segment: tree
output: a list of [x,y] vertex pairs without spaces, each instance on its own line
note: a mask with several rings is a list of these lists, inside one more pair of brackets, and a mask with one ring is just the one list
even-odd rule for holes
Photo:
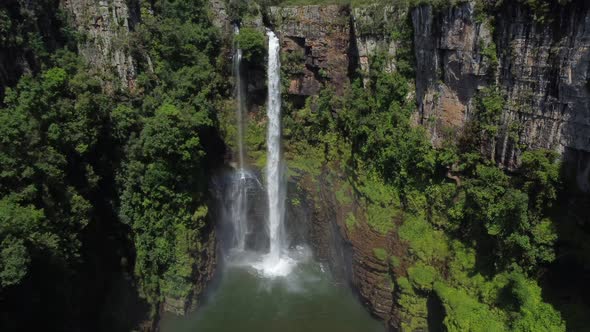
[[194,113],[189,109],[180,109],[170,104],[164,104],[157,111],[154,117],[146,119],[144,128],[136,141],[132,142],[130,159],[127,163],[123,184],[121,218],[133,228],[137,254],[135,271],[139,279],[144,296],[152,303],[158,303],[164,295],[186,298],[191,290],[194,263],[197,259],[200,248],[201,229],[206,226],[206,210],[203,193],[207,185],[203,160],[205,154],[200,143],[199,133],[207,123],[200,114]]
[[512,330],[520,332],[549,331],[566,331],[565,324],[561,317],[560,313],[553,308],[550,304],[543,302],[541,294],[541,288],[533,281],[526,279],[521,273],[513,272],[510,277],[510,291],[514,298],[516,303],[514,317],[515,318],[512,322]]
[[[479,165],[476,171],[476,177],[466,183],[465,221],[467,225],[466,236],[475,237],[482,244],[489,243],[504,267],[513,262],[518,262],[524,269],[533,270],[540,264],[550,262],[554,259],[553,241],[557,238],[550,222],[546,219],[539,223],[537,216],[529,212],[529,198],[527,194],[511,186],[509,177],[496,167]],[[480,232],[481,228],[486,232]]]
[[523,178],[523,190],[526,191],[531,199],[531,208],[538,213],[546,212],[547,208],[551,207],[557,197],[557,193],[560,185],[560,165],[557,152],[551,150],[541,149],[524,152],[521,158],[521,165],[519,170]]
[[31,253],[35,253],[43,259],[45,255],[51,256],[60,254],[59,236],[55,235],[47,224],[43,211],[37,209],[31,205],[27,206],[20,205],[16,196],[8,196],[0,199],[0,282],[2,287],[18,285],[27,274],[31,263]]
[[264,60],[266,46],[265,45],[265,38],[263,34],[257,30],[253,28],[242,28],[239,33],[236,37],[236,42],[238,46],[243,52],[243,58],[250,63],[254,63],[256,62],[260,63]]

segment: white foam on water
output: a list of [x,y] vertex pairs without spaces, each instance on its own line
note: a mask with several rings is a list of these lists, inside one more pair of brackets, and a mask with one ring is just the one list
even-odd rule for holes
[[273,256],[269,255],[264,255],[262,261],[258,263],[252,264],[253,268],[257,270],[261,276],[268,278],[285,277],[289,275],[293,269],[297,265],[297,261],[288,256],[284,256],[277,259]]

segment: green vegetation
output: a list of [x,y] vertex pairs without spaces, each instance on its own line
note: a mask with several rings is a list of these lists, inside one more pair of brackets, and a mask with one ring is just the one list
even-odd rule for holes
[[413,216],[407,216],[398,233],[401,239],[407,241],[410,245],[409,249],[410,253],[418,259],[424,262],[430,263],[437,260],[443,260],[447,256],[449,251],[446,238],[443,232],[434,229],[425,219],[425,218]]
[[34,264],[37,259],[49,255],[66,264],[73,264],[80,255],[80,240],[77,235],[88,225],[92,206],[88,199],[89,193],[97,189],[97,171],[101,167],[92,155],[99,145],[101,123],[105,118],[110,104],[107,98],[100,93],[100,83],[84,72],[84,67],[72,53],[61,53],[56,62],[64,66],[51,68],[37,77],[24,76],[15,89],[8,89],[6,95],[6,108],[0,110],[0,194],[2,198],[2,225],[0,231],[4,250],[22,254],[23,277],[29,263]]
[[387,261],[388,255],[387,251],[385,249],[381,248],[374,248],[373,251],[373,255],[378,259],[382,261]]
[[[105,307],[109,274],[137,288],[155,315],[164,300],[192,298],[200,290],[193,287],[212,247],[208,188],[212,171],[221,161],[225,150],[218,131],[229,141],[236,134],[225,111],[235,107],[227,101],[231,89],[222,72],[228,66],[219,32],[211,25],[206,1],[140,0],[141,22],[136,22],[129,36],[116,41],[127,48],[137,64],[137,80],[130,91],[86,64],[75,52],[76,42],[87,38],[66,25],[68,17],[56,9],[56,1],[10,2],[0,4],[0,39],[2,76],[0,111],[0,310],[8,316],[18,307],[32,306],[26,316],[49,322],[98,316],[94,306],[83,303],[85,296]],[[359,34],[378,34],[397,42],[396,55],[378,52],[370,60],[369,72],[359,73],[340,95],[329,87],[304,101],[285,98],[283,125],[288,172],[321,194],[313,194],[314,203],[333,197],[347,211],[344,222],[349,235],[368,230],[395,241],[395,257],[384,248],[373,248],[372,255],[401,275],[383,275],[383,282],[394,288],[403,330],[428,329],[428,301],[438,301],[444,309],[443,326],[449,331],[565,331],[565,325],[558,311],[544,301],[537,279],[556,258],[555,247],[558,236],[554,220],[561,186],[559,155],[549,150],[524,150],[511,134],[520,166],[507,172],[496,165],[491,147],[496,144],[506,103],[505,91],[494,85],[481,89],[474,100],[474,111],[463,135],[451,139],[434,148],[426,131],[415,124],[413,32],[408,7],[429,3],[438,8],[457,2],[449,0],[409,0],[394,3],[402,9],[399,19],[386,20],[385,1],[348,0],[318,1],[304,0],[268,1],[260,5],[341,4],[362,7],[373,21],[359,23]],[[266,163],[264,111],[251,115],[245,138],[250,160],[260,168]],[[265,36],[253,28],[243,28],[236,38],[249,65],[259,67],[265,54]],[[552,7],[569,1],[522,0],[539,24],[549,23]],[[292,52],[282,56],[284,77],[301,75],[305,66],[303,52]],[[230,1],[230,14],[236,21],[259,10],[256,4]],[[498,1],[477,2],[478,22],[491,23],[484,15],[502,3]],[[481,45],[481,53],[493,68],[498,64],[496,44]],[[389,63],[394,63],[396,70],[388,73]],[[49,307],[64,308],[57,315]],[[291,199],[293,206],[301,204],[298,198]],[[510,126],[512,135],[520,129]]]
[[243,53],[243,59],[250,63],[264,59],[265,55],[266,46],[265,45],[265,38],[263,34],[257,30],[253,28],[242,28],[239,33],[235,40],[238,46],[242,49]]
[[[396,302],[401,306],[402,329],[427,329],[427,299],[433,297],[443,305],[445,315],[442,324],[450,331],[536,330],[526,319],[521,317],[541,317],[554,331],[564,331],[564,325],[558,312],[531,292],[525,296],[536,305],[527,316],[517,297],[511,294],[516,276],[534,289],[539,289],[533,279],[542,268],[555,259],[554,244],[557,237],[551,213],[559,187],[559,163],[554,153],[544,150],[522,152],[521,167],[511,174],[507,174],[490,160],[485,148],[496,141],[506,98],[499,87],[492,86],[482,89],[475,98],[475,113],[463,136],[444,142],[440,148],[434,149],[423,128],[413,125],[411,118],[416,105],[407,97],[413,93],[413,70],[402,70],[391,73],[382,70],[390,59],[382,53],[371,58],[369,72],[364,74],[365,81],[356,80],[342,95],[336,95],[326,87],[317,98],[309,98],[301,110],[288,105],[284,123],[288,156],[296,163],[304,154],[308,164],[320,165],[309,172],[315,179],[318,169],[325,168],[344,175],[335,181],[337,202],[344,205],[357,204],[364,210],[367,226],[385,236],[397,236],[409,255],[397,258],[382,248],[373,248],[373,255],[396,269],[407,265],[407,278],[396,276]],[[392,29],[392,38],[407,39],[412,37],[401,26],[381,27]],[[495,45],[489,44],[483,50],[491,65],[497,62]],[[411,64],[413,60],[410,53],[392,60]],[[357,221],[348,215],[345,221],[348,230],[352,230]],[[312,154],[308,152],[311,146],[319,148]],[[343,186],[350,186],[352,190],[341,192]]]
[[[215,120],[212,111],[221,86],[214,65],[219,48],[217,31],[208,25],[207,14],[203,3],[197,1],[192,3],[160,1],[154,5],[154,15],[145,15],[143,24],[138,29],[134,42],[142,42],[147,48],[147,53],[155,64],[155,72],[143,71],[138,77],[145,94],[131,106],[137,107],[136,113],[145,114],[135,132],[129,133],[125,149],[127,153],[119,178],[121,197],[120,215],[123,222],[129,224],[133,230],[136,253],[135,274],[138,278],[142,293],[150,303],[157,304],[167,296],[183,299],[190,297],[196,274],[194,267],[202,263],[202,252],[206,250],[208,221],[207,214],[207,184],[210,164],[215,156],[208,153],[214,149],[213,140]],[[253,55],[261,42],[245,31],[243,42],[248,45],[248,54]],[[116,117],[123,120],[123,124],[116,123],[117,127],[129,127],[126,117]]]
[[345,220],[345,223],[348,230],[350,232],[354,231],[357,226],[357,223],[356,218],[353,213],[348,213]]
[[448,331],[482,331],[506,331],[506,326],[500,313],[494,311],[489,307],[481,303],[463,291],[449,287],[441,283],[435,283],[434,288],[437,295],[441,300],[446,312],[444,321],[444,325]]
[[413,266],[408,269],[408,273],[409,279],[415,289],[428,290],[432,289],[433,284],[436,279],[437,275],[437,270],[432,266],[426,265],[420,262]]
[[395,256],[391,256],[390,258],[390,262],[391,266],[395,268],[399,267],[401,263],[399,258]]
[[394,229],[394,218],[398,216],[400,212],[400,203],[396,192],[391,188],[372,178],[366,177],[363,186],[359,190],[364,194],[367,211],[366,216],[369,226],[382,234],[386,234],[390,231]]
[[[15,1],[0,5],[0,41],[3,49],[11,49],[11,59],[3,57],[1,61],[19,61],[18,52],[27,52],[31,72],[21,76],[16,85],[6,89],[0,108],[0,299],[1,311],[10,314],[21,306],[22,294],[29,294],[27,316],[33,315],[53,329],[60,330],[71,328],[52,324],[68,324],[64,317],[79,317],[81,311],[94,312],[87,317],[90,325],[98,321],[106,295],[102,293],[113,279],[139,285],[140,295],[151,305],[153,315],[165,297],[185,299],[194,294],[194,282],[206,255],[210,225],[207,206],[209,174],[223,152],[217,133],[217,119],[213,110],[226,89],[217,68],[220,51],[218,31],[210,25],[204,1],[183,2],[159,0],[141,3],[142,21],[124,42],[138,61],[138,76],[133,91],[121,88],[113,78],[100,75],[68,47],[80,37],[61,25],[66,18],[59,15],[54,1],[36,1],[26,10]],[[2,79],[2,87],[14,85]],[[15,316],[14,322],[23,322],[24,318]],[[132,293],[123,295],[134,301]]]
[[[139,137],[131,147],[130,159],[126,167],[121,212],[123,222],[129,223],[135,231],[135,238],[137,253],[135,271],[141,282],[142,290],[150,302],[157,303],[159,294],[182,298],[189,295],[194,277],[192,269],[200,248],[200,231],[206,224],[207,207],[202,205],[203,197],[195,196],[203,186],[202,159],[204,155],[198,135],[200,129],[207,123],[188,110],[182,111],[170,104],[165,104],[156,111],[155,116],[147,119]],[[186,174],[181,178],[176,174]]]

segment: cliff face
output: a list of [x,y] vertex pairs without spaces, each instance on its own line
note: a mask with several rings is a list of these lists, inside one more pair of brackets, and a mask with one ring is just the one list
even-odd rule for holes
[[[543,148],[554,149],[565,155],[566,159],[576,159],[576,174],[587,174],[586,156],[590,151],[590,104],[589,73],[590,13],[588,5],[572,4],[558,8],[559,12],[551,13],[552,21],[548,24],[537,23],[526,8],[516,5],[505,5],[497,14],[493,25],[495,32],[490,31],[491,23],[485,19],[479,22],[472,2],[436,12],[429,6],[418,7],[412,13],[416,60],[416,85],[421,124],[429,128],[434,143],[439,142],[447,131],[460,132],[474,113],[474,98],[478,91],[487,86],[498,86],[506,99],[500,122],[498,138],[488,147],[489,157],[511,169],[518,165],[521,151],[527,148]],[[590,180],[587,176],[577,177],[579,189],[587,190]]]
[[[485,87],[498,87],[506,100],[500,119],[497,138],[485,148],[491,159],[511,169],[518,166],[521,152],[529,148],[547,148],[559,151],[576,169],[578,187],[586,191],[590,186],[588,158],[590,151],[590,84],[589,58],[590,28],[590,6],[578,3],[558,7],[559,13],[551,13],[552,23],[541,24],[536,22],[531,12],[525,7],[517,5],[505,5],[492,17],[479,14],[473,1],[438,10],[427,5],[412,9],[411,15],[414,37],[416,100],[419,109],[415,120],[429,130],[433,144],[440,144],[445,137],[458,137],[474,114],[477,94]],[[297,96],[316,95],[323,85],[332,86],[338,94],[347,86],[357,70],[367,74],[371,57],[381,54],[389,55],[383,70],[391,71],[396,70],[395,56],[400,47],[390,31],[406,15],[405,9],[388,6],[373,6],[352,9],[336,6],[306,6],[302,7],[271,7],[268,14],[271,22],[280,35],[284,57],[282,67],[287,67],[289,94]]]
[[[272,7],[267,14],[282,43],[284,79],[289,81],[288,95],[301,97],[317,95],[323,86],[334,86],[336,93],[342,93],[358,73],[368,74],[373,56],[387,55],[382,71],[398,71],[397,55],[404,50],[398,36],[390,33],[399,31],[397,24],[409,15],[413,32],[413,46],[417,111],[415,122],[428,129],[433,145],[439,145],[444,138],[458,139],[475,112],[478,95],[482,89],[497,87],[506,100],[498,126],[498,136],[484,148],[490,158],[510,169],[518,166],[520,153],[529,148],[550,148],[562,154],[580,189],[588,191],[590,187],[590,66],[590,13],[587,6],[573,5],[562,6],[551,24],[538,24],[526,8],[516,5],[506,5],[493,17],[478,12],[473,3],[465,3],[437,10],[429,6],[421,6],[408,11],[402,8],[372,6],[348,9],[340,6]],[[386,236],[373,231],[363,220],[362,206],[356,202],[344,205],[333,196],[337,183],[323,183],[324,174],[317,179],[302,180],[301,185],[313,199],[309,204],[311,211],[310,235],[316,256],[329,264],[334,272],[350,282],[373,314],[383,319],[394,329],[408,330],[408,326],[428,326],[430,299],[405,293],[403,289],[396,289],[394,280],[408,276],[404,261],[395,264],[375,257],[374,248],[382,248],[399,258],[408,256],[407,249],[394,231]],[[358,225],[352,230],[347,228],[346,217],[351,213],[357,217]],[[409,301],[421,309],[409,314],[400,303]]]
[[[0,17],[4,24],[0,32],[0,99],[3,99],[5,88],[16,84],[22,75],[28,73],[36,73],[42,69],[42,64],[48,60],[50,54],[63,47],[77,47],[79,52],[98,73],[105,78],[105,86],[111,90],[119,87],[132,89],[135,87],[136,67],[129,49],[129,33],[139,21],[139,3],[135,0],[64,0],[42,1],[8,0],[0,4]],[[75,41],[79,45],[72,45]],[[76,37],[71,33],[75,31]]]
[[201,239],[203,244],[197,251],[193,253],[195,257],[193,268],[193,286],[192,293],[186,298],[165,297],[162,306],[162,310],[182,316],[188,312],[196,310],[199,306],[201,297],[207,286],[214,276],[217,263],[217,243],[216,234],[211,226],[211,229],[205,232]]
[[437,143],[442,138],[444,129],[449,127],[454,129],[462,127],[473,110],[473,99],[477,91],[487,83],[487,76],[491,70],[489,61],[482,55],[483,49],[491,43],[491,36],[488,25],[475,22],[473,4],[465,4],[460,6],[446,9],[439,15],[434,15],[432,7],[426,6],[416,8],[412,13],[412,21],[414,29],[414,37],[416,60],[416,92],[419,111],[420,123],[429,128],[433,142]]
[[323,84],[331,86],[337,93],[341,93],[343,89],[349,82],[349,74],[351,38],[350,12],[348,8],[340,6],[307,6],[303,7],[270,7],[270,14],[271,22],[281,39],[281,50],[284,55],[282,66],[293,66],[288,89],[289,94],[302,96],[317,95]]
[[[136,59],[132,57],[129,47],[130,35],[136,25],[141,24],[139,0],[60,0],[59,5],[68,15],[68,24],[77,31],[80,37],[77,45],[79,54],[89,63],[92,68],[105,77],[105,88],[110,91],[120,88],[134,90],[137,73]],[[217,241],[214,227],[205,228],[199,240],[201,244],[190,253],[194,259],[192,270],[193,287],[188,297],[184,298],[178,298],[166,296],[161,303],[160,309],[182,315],[198,306],[200,297],[209,281],[213,278],[217,261]],[[141,324],[145,330],[155,329],[155,322],[151,319]],[[149,55],[145,59],[149,62]],[[151,68],[151,63],[146,67]]]
[[104,74],[116,73],[116,77],[123,87],[133,90],[135,86],[136,66],[128,48],[128,37],[133,25],[138,23],[139,19],[137,11],[138,6],[135,1],[115,0],[103,0],[99,1],[89,0],[61,0],[61,6],[71,15],[73,25],[81,36],[78,46],[79,53],[95,68],[99,69]]
[[[315,258],[328,266],[337,280],[352,284],[362,302],[370,309],[373,314],[386,322],[390,322],[395,316],[392,275],[388,262],[378,259],[373,253],[373,248],[377,247],[384,248],[392,252],[398,251],[396,237],[387,237],[369,228],[366,223],[360,221],[354,229],[347,228],[345,220],[348,214],[358,214],[359,218],[363,215],[362,208],[356,201],[349,204],[340,204],[334,193],[334,189],[343,184],[337,180],[328,180],[330,171],[325,169],[319,177],[313,178],[309,174],[297,179],[297,187],[301,188],[302,206],[308,213],[309,217],[302,220],[297,220],[298,223],[309,223],[309,241],[312,245]],[[345,195],[353,195],[350,191]]]

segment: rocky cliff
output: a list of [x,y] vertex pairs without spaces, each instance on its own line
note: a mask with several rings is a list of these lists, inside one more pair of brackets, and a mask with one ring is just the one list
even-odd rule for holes
[[302,7],[271,7],[269,11],[271,22],[280,37],[283,56],[283,67],[294,67],[289,78],[288,93],[294,95],[308,96],[318,94],[320,89],[324,85],[328,85],[334,88],[339,94],[349,82],[349,68],[353,54],[351,50],[351,25],[349,8],[338,6],[306,6]]
[[78,47],[79,52],[93,67],[98,69],[105,75],[115,75],[116,81],[120,82],[122,87],[133,90],[135,86],[136,70],[134,60],[131,56],[129,48],[129,34],[135,24],[139,23],[138,5],[136,1],[114,0],[103,0],[99,1],[89,0],[62,0],[61,5],[69,14],[72,19],[70,23],[75,27],[80,36]]
[[[551,14],[550,24],[540,24],[527,7],[514,4],[501,6],[495,13],[482,13],[472,1],[436,10],[430,6],[420,6],[412,9],[410,14],[413,31],[413,52],[415,56],[416,101],[418,105],[417,122],[429,129],[433,144],[438,145],[447,137],[457,137],[476,112],[476,99],[479,92],[485,87],[498,87],[505,99],[497,136],[486,149],[491,159],[511,169],[517,167],[521,152],[530,148],[545,148],[557,150],[575,166],[579,189],[587,190],[590,186],[588,156],[590,149],[590,122],[589,47],[590,15],[588,5],[578,2],[556,7],[556,12]],[[285,66],[290,69],[288,92],[292,95],[308,96],[317,94],[322,85],[332,86],[340,93],[357,73],[369,73],[371,57],[381,54],[389,55],[383,70],[392,71],[397,67],[396,54],[400,51],[401,37],[395,35],[396,25],[404,20],[408,8],[375,5],[357,8],[333,6],[271,7],[268,14],[270,21],[281,37]],[[303,65],[298,67],[293,62]]]
[[[76,30],[79,36],[77,48],[79,53],[90,65],[94,69],[105,78],[104,85],[107,90],[126,89],[133,92],[136,86],[137,68],[136,59],[131,55],[130,44],[131,34],[138,25],[142,24],[140,14],[140,2],[135,0],[62,0],[59,5],[67,14],[69,18],[68,24]],[[196,308],[199,304],[199,298],[205,287],[212,278],[215,271],[217,242],[214,227],[205,228],[199,240],[201,245],[190,254],[194,257],[194,267],[192,265],[193,287],[187,298],[179,298],[165,296],[161,304],[161,309],[181,315]],[[149,63],[142,67],[152,71],[149,55],[144,54],[141,60]],[[153,5],[141,4],[146,13],[153,14]]]
[[481,19],[472,2],[437,11],[429,6],[421,6],[412,11],[416,60],[416,85],[421,124],[429,128],[434,142],[441,140],[446,132],[461,132],[474,113],[474,99],[479,90],[488,86],[498,86],[506,101],[500,118],[499,133],[492,145],[488,147],[490,158],[511,169],[518,165],[520,153],[527,148],[545,148],[557,150],[568,159],[575,159],[576,168],[577,180],[580,189],[587,190],[589,182],[587,156],[590,151],[590,91],[588,83],[590,76],[590,11],[587,3],[575,2],[565,6],[558,6],[544,24],[534,19],[530,10],[523,6],[506,4],[493,16]]
[[[499,117],[498,134],[484,149],[490,159],[509,169],[518,167],[520,154],[527,149],[545,148],[557,150],[562,155],[581,190],[590,189],[590,118],[589,51],[590,13],[587,5],[577,2],[558,7],[545,24],[541,24],[528,8],[512,3],[485,13],[471,1],[444,8],[421,6],[412,9],[378,5],[356,8],[335,6],[271,7],[267,15],[281,39],[285,80],[289,81],[287,94],[293,96],[314,96],[325,86],[334,87],[335,93],[342,93],[355,78],[370,74],[372,61],[378,56],[385,55],[383,67],[377,70],[396,71],[402,65],[398,59],[410,44],[414,62],[417,112],[414,121],[427,128],[433,145],[441,144],[444,139],[456,139],[460,137],[477,111],[477,98],[484,88],[498,89],[505,101]],[[322,183],[328,175],[303,179],[301,185],[312,199],[311,238],[318,258],[329,263],[334,271],[348,279],[372,313],[386,321],[391,328],[406,330],[427,328],[430,314],[436,312],[429,298],[408,292],[394,281],[407,276],[406,263],[378,259],[373,248],[382,248],[395,257],[409,256],[403,243],[394,232],[385,236],[371,229],[363,220],[363,207],[355,199],[345,205],[333,196],[339,181]],[[413,33],[410,43],[404,39],[402,21],[409,16]],[[346,219],[349,214],[355,215],[358,222],[353,230],[347,227]],[[404,311],[409,305],[415,310],[411,314]]]

